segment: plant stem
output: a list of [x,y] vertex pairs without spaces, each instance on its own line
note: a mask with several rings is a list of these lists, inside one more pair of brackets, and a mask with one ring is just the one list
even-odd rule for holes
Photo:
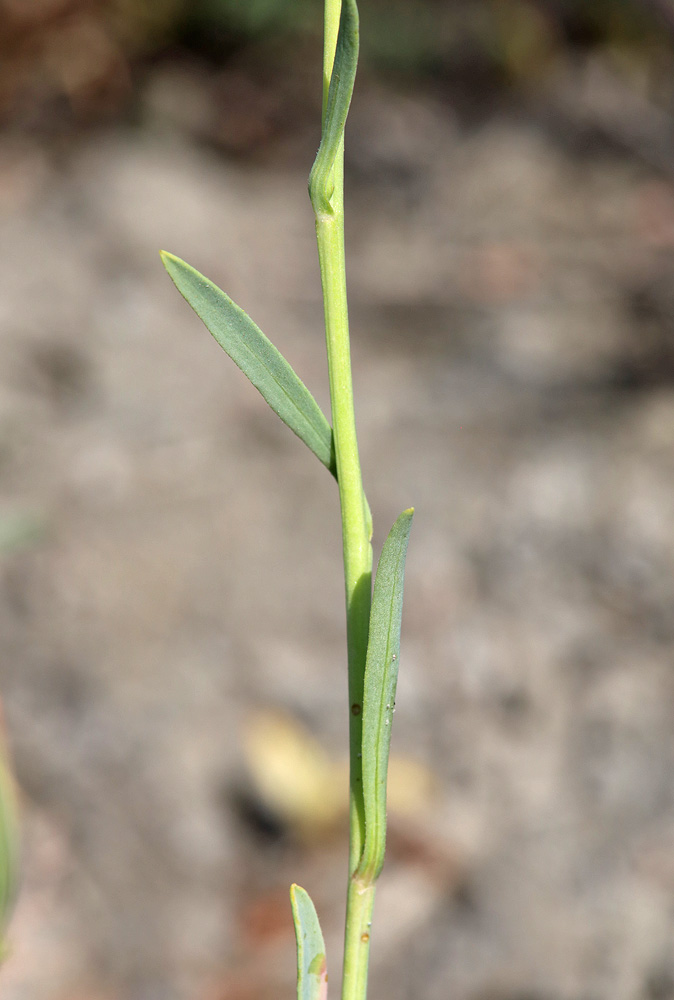
[[354,418],[345,281],[343,217],[337,209],[334,215],[317,219],[317,237],[323,287],[327,346],[334,440],[341,509],[346,602],[350,721],[350,789],[351,793],[350,856],[350,873],[354,872],[361,857],[364,840],[361,763],[363,684],[370,614],[372,554],[366,504],[363,491]]
[[375,883],[364,886],[350,877],[347,895],[347,906],[342,988],[342,1000],[365,1000],[367,991],[368,966],[371,926],[375,892]]
[[[342,1000],[365,1000],[366,989],[370,925],[375,886],[363,886],[352,878],[362,854],[364,839],[364,820],[361,759],[363,687],[371,601],[372,548],[369,510],[363,489],[356,433],[351,370],[345,262],[343,189],[343,142],[333,168],[334,189],[331,199],[332,212],[316,214],[316,226],[324,305],[333,430],[341,509],[347,619],[350,739],[350,845]],[[341,9],[341,0],[325,0],[324,57],[324,109],[332,70]]]

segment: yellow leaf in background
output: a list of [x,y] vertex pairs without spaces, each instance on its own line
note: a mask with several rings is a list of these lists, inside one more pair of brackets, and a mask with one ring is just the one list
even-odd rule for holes
[[279,710],[266,710],[254,714],[247,722],[244,733],[244,745],[249,773],[256,793],[262,803],[297,835],[312,839],[332,826],[344,811],[348,798],[345,773],[337,772],[325,751],[307,730],[293,717]]
[[392,756],[389,763],[387,802],[388,810],[401,818],[421,820],[432,810],[439,794],[438,781],[433,772],[419,762],[406,757]]
[[[348,762],[332,760],[312,734],[293,716],[280,710],[265,710],[253,714],[246,722],[243,741],[247,764],[254,791],[261,804],[282,822],[293,833],[303,839],[320,839],[345,815],[348,807]],[[391,756],[389,764],[388,789],[388,810],[399,817],[421,820],[431,811],[439,791],[436,776],[421,763],[405,757]]]

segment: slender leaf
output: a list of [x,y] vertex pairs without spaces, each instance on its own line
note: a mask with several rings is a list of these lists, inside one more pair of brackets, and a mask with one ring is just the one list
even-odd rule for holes
[[214,338],[259,391],[270,406],[287,426],[299,437],[335,476],[336,470],[331,427],[314,398],[286,360],[244,311],[212,282],[178,257],[162,251],[161,256],[166,270],[180,292],[204,323]]
[[365,842],[357,876],[367,883],[375,881],[383,866],[386,834],[386,792],[392,721],[395,704],[399,660],[405,560],[414,509],[408,509],[400,515],[391,530],[383,547],[376,574],[373,595],[364,681],[362,756],[363,795],[365,818]]
[[342,0],[340,23],[320,145],[309,179],[309,191],[315,214],[332,214],[331,200],[334,190],[332,171],[343,135],[354,86],[358,59],[359,43],[359,17],[355,0]]
[[297,943],[297,961],[298,979],[297,996],[298,1000],[327,1000],[327,972],[325,946],[320,926],[314,905],[306,890],[293,883],[290,892],[291,903]]
[[9,921],[16,897],[18,888],[20,857],[19,811],[16,787],[9,763],[0,731],[0,944]]

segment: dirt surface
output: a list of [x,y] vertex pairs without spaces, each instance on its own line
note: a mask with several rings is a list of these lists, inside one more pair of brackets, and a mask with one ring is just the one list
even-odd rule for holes
[[[368,90],[357,99],[349,136],[348,247],[357,409],[365,481],[375,518],[375,551],[399,510],[414,503],[394,750],[402,764],[422,768],[400,792],[373,928],[371,996],[399,1000],[669,1000],[674,994],[674,668],[674,188],[653,166],[601,146],[581,153],[559,142],[538,116],[499,116],[467,129],[438,100]],[[345,817],[299,830],[271,815],[251,782],[246,740],[261,709],[282,711],[307,729],[338,768],[345,743],[344,639],[337,496],[328,474],[273,415],[189,312],[160,267],[159,248],[178,253],[220,284],[255,317],[327,408],[321,301],[306,180],[311,145],[276,169],[228,162],[178,131],[158,127],[101,131],[56,154],[25,138],[0,141],[0,504],[4,549],[0,566],[1,688],[26,809],[25,886],[11,931],[12,954],[0,977],[3,1000],[254,1000],[293,995],[294,960],[287,886],[296,879],[314,895],[327,934],[332,981],[338,980],[345,856]]]

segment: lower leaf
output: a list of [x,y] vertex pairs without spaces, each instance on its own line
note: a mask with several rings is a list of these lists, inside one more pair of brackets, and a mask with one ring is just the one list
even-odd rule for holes
[[291,903],[297,943],[297,965],[298,975],[297,1000],[327,1000],[327,970],[325,946],[320,926],[314,905],[306,890],[293,883],[290,892]]

